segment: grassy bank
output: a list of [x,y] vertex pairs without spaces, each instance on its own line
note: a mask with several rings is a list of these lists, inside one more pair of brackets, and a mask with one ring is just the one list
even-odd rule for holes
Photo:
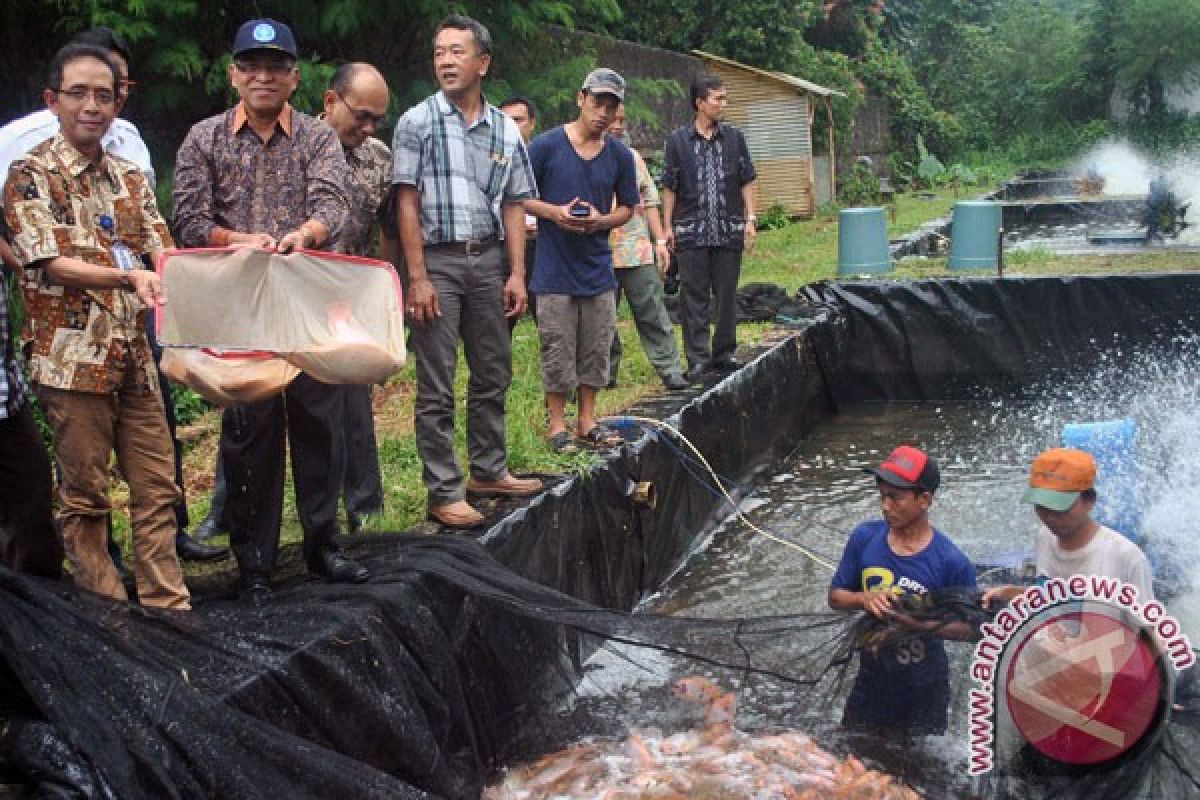
[[[413,370],[411,364],[375,393],[376,421],[387,510],[381,528],[409,530],[423,522],[425,502],[413,432]],[[515,472],[562,473],[587,467],[593,457],[585,453],[558,457],[544,445],[545,417],[539,374],[538,338],[534,324],[526,318],[517,327],[513,341],[514,380],[508,399],[508,437],[511,469]],[[837,251],[837,215],[833,212],[760,234],[757,249],[744,260],[742,283],[771,282],[793,290],[809,282],[836,277]],[[1008,274],[1061,274],[1200,269],[1200,254],[1152,252],[1128,256],[1065,257],[1045,252],[1007,253]],[[600,414],[612,414],[663,389],[642,350],[627,310],[622,311],[617,325],[625,347],[618,389],[600,393]],[[184,470],[188,474],[193,521],[199,521],[207,511],[219,421],[217,412],[210,412],[199,419],[190,437]],[[957,198],[949,189],[941,194],[898,197],[895,219],[889,222],[889,236],[894,238],[912,231],[927,221],[947,215]],[[889,278],[929,277],[947,274],[944,258],[904,261]],[[465,418],[466,368],[461,359],[458,377],[458,449],[461,459],[465,459]],[[752,345],[774,334],[769,325],[739,326],[739,342]],[[294,541],[301,537],[289,489],[283,540]]]

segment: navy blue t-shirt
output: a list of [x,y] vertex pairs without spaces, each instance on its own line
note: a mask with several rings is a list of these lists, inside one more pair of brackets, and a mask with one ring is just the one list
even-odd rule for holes
[[[591,204],[601,213],[610,213],[615,195],[619,206],[636,207],[640,202],[633,154],[625,145],[606,135],[602,150],[591,161],[581,158],[571,143],[564,128],[560,126],[537,137],[530,143],[529,154],[541,201],[561,206],[576,197]],[[537,244],[530,290],[536,294],[561,294],[584,297],[597,295],[616,288],[608,230],[586,235],[567,233],[551,221],[539,218]]]
[[[916,638],[886,646],[876,655],[861,650],[859,674],[846,704],[845,724],[864,724],[876,727],[907,729],[911,732],[937,733],[945,728],[948,697],[948,661],[942,640],[938,638]],[[962,551],[947,537],[935,529],[933,539],[921,552],[909,556],[896,554],[887,543],[888,525],[885,520],[873,520],[857,525],[849,538],[830,587],[852,591],[887,591],[920,595],[951,588],[969,588],[977,586],[974,567]]]

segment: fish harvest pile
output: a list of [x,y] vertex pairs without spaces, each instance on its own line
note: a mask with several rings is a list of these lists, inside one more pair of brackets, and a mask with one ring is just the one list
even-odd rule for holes
[[555,798],[587,798],[591,800],[713,800],[914,800],[920,795],[884,773],[869,769],[852,755],[842,759],[821,749],[808,735],[795,731],[754,735],[737,730],[733,725],[737,698],[704,678],[693,676],[678,681],[672,689],[677,696],[706,708],[704,728],[666,735],[654,729],[632,730],[624,741],[590,741],[545,756],[529,765],[510,769],[501,782],[484,790],[481,800],[551,800]]

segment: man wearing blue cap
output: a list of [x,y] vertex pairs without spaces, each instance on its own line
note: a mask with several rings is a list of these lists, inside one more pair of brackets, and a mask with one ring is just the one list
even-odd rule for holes
[[[234,40],[229,77],[241,100],[234,108],[194,125],[178,152],[173,201],[180,242],[189,247],[253,246],[286,253],[298,248],[327,248],[340,234],[350,209],[347,189],[348,167],[336,132],[319,120],[297,111],[288,103],[299,82],[296,42],[288,26],[268,18],[243,23]],[[334,582],[362,582],[369,576],[366,569],[342,555],[336,541],[343,450],[338,441],[344,394],[340,387],[324,384],[303,373],[290,384],[282,396],[231,407],[224,412],[220,455],[228,486],[226,517],[240,570],[242,594],[257,603],[268,597],[282,518],[285,442],[290,440],[297,506],[304,533],[304,555],[310,571]]]

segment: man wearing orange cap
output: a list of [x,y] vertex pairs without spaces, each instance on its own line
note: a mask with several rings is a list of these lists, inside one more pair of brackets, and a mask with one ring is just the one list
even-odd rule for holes
[[976,588],[973,564],[949,538],[933,527],[928,515],[941,480],[937,462],[915,446],[899,446],[878,466],[863,470],[875,476],[883,518],[859,524],[850,535],[828,593],[829,607],[843,611],[864,611],[881,620],[888,620],[919,635],[900,637],[875,649],[860,649],[860,668],[845,706],[843,725],[899,734],[933,734],[945,732],[949,699],[948,659],[941,639],[970,639],[973,634],[965,622],[918,621],[897,608],[900,595],[926,596],[943,590]]
[[[1091,514],[1097,499],[1095,484],[1097,469],[1095,459],[1088,453],[1077,449],[1055,448],[1042,453],[1033,461],[1028,487],[1022,498],[1024,502],[1032,503],[1042,526],[1036,542],[1036,566],[1039,579],[1068,578],[1073,575],[1094,575],[1118,579],[1137,588],[1141,599],[1153,599],[1152,572],[1146,555],[1129,539],[1092,519]],[[985,607],[994,597],[1008,601],[1021,593],[1025,587],[1003,586],[988,590],[983,597]]]

